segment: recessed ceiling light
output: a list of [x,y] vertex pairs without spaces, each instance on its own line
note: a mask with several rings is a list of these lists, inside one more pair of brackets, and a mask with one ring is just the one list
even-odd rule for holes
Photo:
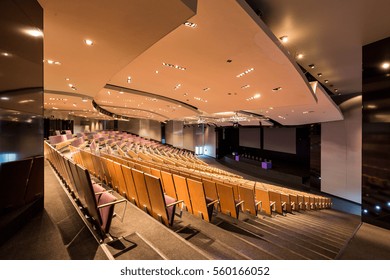
[[106,94],[111,95],[111,92],[109,91],[106,92],[108,93]]
[[271,110],[275,109],[273,107],[269,107],[270,111]]
[[160,72],[157,70],[154,72],[157,74]]
[[40,29],[36,28],[33,28],[29,29],[24,29],[24,31],[23,32],[28,35],[34,37],[43,37],[43,33]]
[[69,81],[71,79],[69,78],[65,78],[66,81]]
[[283,43],[284,43],[288,42],[288,36],[283,36],[279,38]]
[[316,68],[315,67],[315,65],[313,64],[309,64],[311,65],[307,65],[312,69]]
[[318,73],[317,76],[320,77],[322,76],[322,73]]
[[377,106],[373,104],[371,104],[367,105],[367,108],[370,109],[376,109],[377,107]]
[[338,90],[336,87],[334,90],[337,94]]
[[86,98],[82,98],[82,102],[88,102],[88,99]]
[[178,84],[172,89],[176,90],[180,88],[181,86],[181,84]]
[[84,41],[86,45],[91,46],[95,43],[93,41],[89,39],[85,39]]
[[53,64],[55,62],[52,60],[47,60],[48,64]]
[[1,55],[7,57],[11,57],[12,55],[10,53],[6,52],[2,52]]
[[329,80],[324,80],[325,83],[329,83]]
[[72,104],[73,107],[77,107],[77,104],[75,103]]
[[182,71],[186,70],[186,68],[181,66],[168,63],[163,62],[162,64],[165,66],[173,68],[180,70],[184,70]]
[[241,73],[236,76],[238,78],[242,77],[247,74],[248,74],[253,71],[254,71],[254,68],[249,68],[251,69],[248,69]]
[[119,94],[124,94],[124,92],[123,91],[119,91]]
[[52,109],[58,110],[58,108],[56,107],[52,107]]
[[197,25],[198,24],[194,23],[188,21],[184,23],[185,26],[193,28],[197,27]]
[[241,87],[241,89],[245,89],[250,87],[250,85],[245,85]]
[[282,87],[275,87],[277,88],[273,88],[272,91],[278,91],[282,90]]
[[380,66],[384,69],[389,69],[390,67],[390,63],[386,62],[385,62]]
[[3,100],[9,100],[11,98],[7,97],[1,97],[0,99]]
[[296,59],[301,59],[305,56],[301,53],[300,53],[299,54],[298,53],[296,57],[298,58]]
[[211,89],[207,87],[202,90],[205,91],[205,92],[210,90]]

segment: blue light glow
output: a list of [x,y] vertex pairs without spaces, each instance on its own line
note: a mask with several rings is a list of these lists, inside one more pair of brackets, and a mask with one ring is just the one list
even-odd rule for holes
[[367,209],[363,209],[363,213],[366,214],[368,213],[368,210]]
[[381,207],[378,205],[376,205],[375,208],[377,210],[381,210]]

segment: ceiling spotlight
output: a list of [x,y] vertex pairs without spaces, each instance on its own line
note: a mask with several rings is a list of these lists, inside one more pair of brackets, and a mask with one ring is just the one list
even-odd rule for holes
[[6,101],[10,99],[9,97],[1,97],[0,100],[5,100]]
[[157,70],[154,72],[157,74],[160,72]]
[[389,69],[390,67],[390,63],[389,62],[385,62],[380,66],[384,69]]
[[127,78],[127,83],[131,83],[132,79],[129,75]]
[[337,94],[338,90],[337,87],[336,89],[335,87],[334,92],[336,92]]
[[283,43],[284,43],[288,42],[288,36],[283,36],[279,38]]
[[322,77],[322,73],[318,73],[317,75],[318,77]]
[[71,80],[69,78],[65,78],[66,82],[67,81]]
[[2,52],[1,55],[6,57],[10,57],[11,55],[11,54],[6,52]]
[[305,56],[301,53],[300,53],[299,54],[298,53],[296,57],[298,58],[296,59],[301,59]]
[[123,91],[119,91],[119,94],[124,94],[124,92]]
[[329,83],[329,80],[324,80],[324,81],[326,84]]
[[82,102],[88,102],[88,99],[86,98],[82,98]]
[[315,65],[313,64],[309,64],[311,65],[307,65],[312,69],[316,68],[315,67]]
[[95,43],[93,41],[89,39],[85,39],[84,41],[86,45],[91,46]]

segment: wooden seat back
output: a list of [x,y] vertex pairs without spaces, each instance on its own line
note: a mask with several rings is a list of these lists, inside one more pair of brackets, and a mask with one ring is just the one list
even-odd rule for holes
[[296,194],[289,194],[290,202],[292,209],[292,210],[296,211],[299,210],[298,204],[299,206],[298,197]]
[[156,219],[162,221],[163,225],[170,226],[172,221],[168,215],[165,199],[160,180],[159,178],[149,174],[145,174],[145,180],[149,195],[150,201],[152,207],[152,211],[151,215]]
[[191,179],[187,178],[187,182],[189,194],[191,199],[192,206],[194,215],[197,215],[205,220],[209,222],[211,221],[214,205],[215,204],[208,205],[208,203],[212,203],[212,200],[207,200],[203,184],[201,181]]
[[237,206],[236,207],[237,203],[234,197],[234,194],[233,187],[227,185],[222,183],[218,183],[216,184],[219,198],[220,211],[225,214],[231,216],[235,218],[238,218],[239,210]]
[[139,202],[138,206],[139,208],[144,210],[145,212],[152,213],[152,208],[150,202],[149,196],[145,181],[145,177],[143,172],[136,169],[132,169],[132,173],[138,197],[138,202]]
[[244,186],[240,186],[239,189],[240,198],[244,201],[242,205],[242,208],[243,212],[246,212],[256,216],[258,211],[258,208],[256,204],[257,202],[255,196],[255,194],[254,187]]
[[256,186],[255,189],[255,193],[256,199],[257,201],[261,201],[261,211],[270,216],[272,215],[272,208],[270,199],[268,191],[260,187]]
[[126,198],[134,204],[138,206],[139,204],[138,196],[133,177],[132,170],[130,167],[123,165],[121,165],[122,170],[124,177],[126,185]]
[[166,194],[173,198],[177,199],[177,196],[175,186],[172,175],[171,173],[165,171],[161,171],[161,176],[162,180],[163,188],[164,189]]
[[113,162],[114,170],[115,170],[115,174],[118,185],[117,184],[118,193],[124,197],[128,196],[126,195],[127,191],[126,184],[122,170],[122,164],[121,164],[117,162]]
[[216,186],[216,183],[213,181],[205,179],[202,179],[205,191],[206,197],[207,197],[213,200],[219,200],[218,194]]
[[283,214],[283,210],[282,201],[281,193],[271,190],[269,190],[269,197],[271,202],[275,202],[275,212],[282,215]]
[[188,189],[186,178],[176,174],[174,174],[172,175],[178,200],[183,200],[188,212],[193,213],[193,211],[191,201],[189,194]]

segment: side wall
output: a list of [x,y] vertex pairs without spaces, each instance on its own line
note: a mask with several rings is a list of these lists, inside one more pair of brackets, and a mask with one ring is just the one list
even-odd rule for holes
[[344,115],[344,120],[340,121],[325,123],[321,124],[321,191],[361,204],[361,180],[362,170],[361,172],[362,158],[361,152],[362,146],[362,96],[357,96],[342,103],[340,107]]

